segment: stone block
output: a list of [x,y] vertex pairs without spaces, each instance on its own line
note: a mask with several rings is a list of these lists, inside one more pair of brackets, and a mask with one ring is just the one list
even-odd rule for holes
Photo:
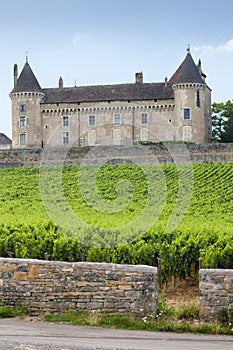
[[27,277],[27,273],[25,272],[21,272],[15,271],[14,274],[14,280],[21,281],[26,281]]
[[28,268],[28,279],[37,279],[38,277],[38,266],[29,265]]

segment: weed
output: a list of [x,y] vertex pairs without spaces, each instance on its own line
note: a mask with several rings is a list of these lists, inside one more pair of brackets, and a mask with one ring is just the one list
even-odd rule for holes
[[21,302],[17,301],[13,310],[14,314],[14,316],[21,316],[21,317],[29,315],[30,312],[29,311]]
[[219,312],[219,316],[218,319],[221,324],[221,325],[226,326],[230,326],[233,330],[233,309],[230,309],[224,308]]
[[189,305],[183,305],[181,309],[177,311],[177,318],[180,319],[190,320],[199,319],[199,308],[196,304],[193,304]]
[[0,318],[11,318],[15,316],[14,313],[13,309],[11,307],[7,306],[0,306]]
[[[140,317],[132,316],[127,316],[120,314],[110,315],[112,314],[103,314],[95,312],[93,316],[86,312],[79,311],[74,313],[70,312],[59,315],[48,315],[44,316],[44,321],[69,323],[75,325],[82,325],[89,326],[93,325],[99,327],[138,330],[155,331],[165,331],[181,333],[182,332],[188,332],[206,334],[217,334],[232,335],[232,330],[228,327],[221,326],[220,324],[200,324],[196,325],[191,323],[190,320],[184,320],[181,322],[173,317],[155,317],[151,315]],[[187,312],[185,314],[187,317]]]

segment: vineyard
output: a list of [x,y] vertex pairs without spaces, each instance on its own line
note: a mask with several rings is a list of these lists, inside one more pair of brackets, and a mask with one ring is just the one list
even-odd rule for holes
[[182,277],[197,269],[200,258],[205,268],[233,268],[233,163],[206,163],[189,165],[145,165],[141,167],[131,164],[120,165],[88,166],[82,168],[75,166],[34,168],[4,169],[0,170],[0,221],[0,257],[34,258],[43,259],[47,256],[54,260],[77,261],[98,261],[131,264],[145,264],[157,266],[159,258],[163,261],[163,278],[165,282],[173,275]]

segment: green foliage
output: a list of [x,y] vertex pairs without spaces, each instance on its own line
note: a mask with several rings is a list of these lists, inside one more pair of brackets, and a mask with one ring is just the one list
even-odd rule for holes
[[134,317],[120,314],[114,314],[114,315],[95,312],[90,313],[83,311],[78,311],[74,313],[69,311],[59,315],[53,315],[49,314],[44,316],[44,321],[49,322],[57,322],[68,323],[74,325],[92,326],[108,328],[128,329],[135,330],[161,331],[182,333],[180,332],[189,332],[203,334],[217,334],[232,335],[232,331],[229,327],[225,327],[218,324],[205,324],[193,325],[192,322],[193,318],[189,319],[187,318],[182,321],[175,319],[173,315],[171,316],[156,318],[152,315]]
[[12,308],[8,306],[0,306],[0,319],[3,318],[11,318],[15,316]]
[[[131,196],[131,201],[122,210],[111,213],[98,211],[85,202],[78,186],[79,166],[65,166],[62,172],[63,187],[66,199],[70,207],[83,221],[88,223],[87,228],[77,224],[73,232],[52,222],[46,213],[40,192],[39,179],[39,169],[33,168],[9,169],[0,169],[0,205],[0,256],[5,257],[30,258],[44,259],[46,255],[52,260],[77,261],[90,261],[127,264],[143,264],[157,266],[158,259],[162,259],[163,277],[164,282],[174,275],[182,278],[198,269],[198,262],[201,257],[204,268],[233,268],[233,248],[231,243],[233,239],[232,220],[233,202],[233,164],[203,163],[205,164],[192,164],[193,180],[192,197],[179,225],[171,232],[165,228],[176,205],[177,195],[179,188],[179,179],[187,175],[187,165],[181,165],[179,174],[175,165],[147,165],[147,173],[152,174],[158,179],[156,186],[160,197],[162,182],[160,176],[162,171],[165,180],[166,190],[166,200],[158,218],[154,222],[150,229],[145,232],[138,232],[136,227],[131,229],[128,241],[119,239],[119,244],[113,245],[119,237],[128,237],[125,233],[125,225],[135,220],[146,205],[148,193],[148,183],[146,175],[138,165],[107,165],[100,168],[96,178],[96,185],[99,196],[108,202],[115,201],[118,195],[117,184],[123,179],[130,180],[133,193],[128,186]],[[56,168],[47,168],[48,176],[54,177]],[[92,192],[87,186],[86,193],[87,197],[91,199]],[[84,171],[95,171],[94,167],[90,167]],[[112,234],[111,227],[117,227]],[[62,216],[65,222],[66,212]],[[147,220],[146,212],[143,220]]]
[[199,319],[199,306],[195,304],[192,304],[188,305],[183,305],[181,309],[177,311],[177,317],[178,319],[189,320]]
[[0,302],[0,319],[3,318],[10,318],[22,316],[25,316],[29,314],[29,312],[25,306],[23,305],[18,301],[14,307],[7,306],[3,306]]
[[224,308],[219,312],[219,316],[218,319],[221,324],[221,325],[226,326],[231,326],[229,327],[233,328],[233,309],[230,309]]
[[167,303],[165,300],[159,298],[157,306],[157,311],[156,318],[173,317],[176,313],[175,309],[169,305]]
[[213,132],[213,139],[217,141],[224,142],[233,142],[233,101],[228,100],[230,101],[218,103],[213,103],[212,108],[212,112],[213,112],[212,116]]

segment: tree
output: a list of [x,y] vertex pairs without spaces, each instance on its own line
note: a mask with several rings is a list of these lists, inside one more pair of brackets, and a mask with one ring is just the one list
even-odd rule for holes
[[233,142],[233,99],[232,101],[228,100],[227,102],[215,103],[212,104],[212,121],[213,131],[212,135],[214,140],[221,142]]

